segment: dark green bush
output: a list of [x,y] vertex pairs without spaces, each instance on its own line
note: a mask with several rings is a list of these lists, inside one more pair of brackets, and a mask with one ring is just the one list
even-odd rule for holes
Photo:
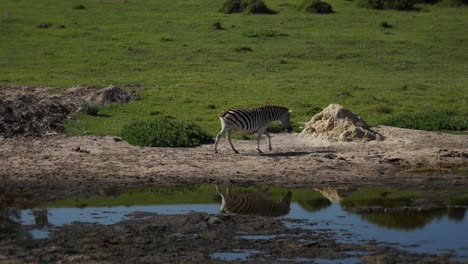
[[79,10],[86,9],[86,7],[84,5],[80,4],[76,5],[75,5],[71,8],[74,9]]
[[272,10],[268,8],[264,2],[260,0],[226,0],[220,9],[221,12],[228,14],[246,12],[244,13],[261,14],[276,14],[277,12]]
[[264,38],[281,37],[287,37],[288,35],[289,34],[279,32],[274,30],[266,30],[264,31],[254,31],[245,33],[246,38],[247,37],[254,38]]
[[248,47],[241,47],[233,49],[237,52],[242,52],[240,53],[248,52],[252,52],[253,50],[252,48]]
[[212,28],[215,30],[224,30],[224,28],[220,22],[218,20],[216,23],[215,21],[212,25]]
[[385,121],[384,124],[403,128],[407,128],[423,130],[455,130],[462,131],[468,129],[468,117],[466,116],[456,115],[452,112],[442,111],[431,111],[433,112],[411,113],[401,114],[393,117]]
[[386,21],[382,21],[380,24],[381,27],[384,28],[389,29],[387,28],[392,28],[393,26],[387,22]]
[[446,3],[450,6],[459,7],[464,5],[468,5],[468,0],[447,0],[447,2]]
[[359,5],[369,8],[374,9],[378,9],[382,10],[385,9],[406,10],[415,10],[414,5],[416,1],[417,0],[360,0]]
[[305,0],[299,5],[299,9],[306,12],[323,14],[334,13],[334,11],[332,7],[329,3],[318,0]]
[[133,145],[156,147],[193,147],[201,144],[213,142],[210,135],[195,124],[181,121],[166,117],[159,117],[150,121],[135,121],[123,127],[121,133],[122,138],[129,143]]

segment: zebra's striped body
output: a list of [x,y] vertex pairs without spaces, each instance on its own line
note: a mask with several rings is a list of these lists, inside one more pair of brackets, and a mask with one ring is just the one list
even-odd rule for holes
[[220,191],[217,186],[215,187],[222,198],[222,202],[220,212],[229,213],[251,215],[267,216],[274,217],[285,215],[289,213],[290,209],[290,205],[292,193],[288,192],[279,202],[274,201],[268,198],[265,192],[261,190],[257,193],[244,193],[233,195],[229,193],[229,186],[227,189],[227,193]]
[[225,111],[220,115],[221,129],[216,138],[214,150],[217,154],[217,146],[220,138],[227,132],[229,142],[234,152],[239,153],[234,147],[231,140],[231,135],[232,129],[242,132],[251,134],[252,133],[257,133],[257,151],[262,152],[260,149],[260,138],[264,133],[268,138],[270,151],[272,149],[270,136],[266,129],[270,123],[277,120],[281,121],[283,127],[289,132],[291,132],[290,111],[288,108],[279,106],[265,106],[265,107],[249,109],[230,109]]

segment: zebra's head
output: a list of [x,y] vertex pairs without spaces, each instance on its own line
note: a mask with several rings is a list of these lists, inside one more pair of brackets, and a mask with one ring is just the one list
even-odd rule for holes
[[283,128],[289,133],[293,132],[292,131],[291,116],[291,114],[292,110],[287,110],[282,116],[280,120],[281,123]]

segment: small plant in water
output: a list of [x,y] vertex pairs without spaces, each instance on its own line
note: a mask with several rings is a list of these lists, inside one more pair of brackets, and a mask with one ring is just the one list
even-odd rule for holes
[[84,113],[88,115],[96,116],[100,110],[100,108],[99,104],[96,103],[91,101],[83,101],[80,106],[79,111],[79,112]]

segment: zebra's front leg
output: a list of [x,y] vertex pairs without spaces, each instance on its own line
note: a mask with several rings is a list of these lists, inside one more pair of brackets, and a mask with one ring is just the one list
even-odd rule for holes
[[218,153],[217,149],[218,143],[221,137],[225,134],[226,130],[223,128],[218,134],[216,137],[214,149],[215,153]]
[[239,154],[239,153],[235,148],[233,144],[231,138],[232,140],[232,130],[228,130],[228,140],[230,144],[233,151],[237,154]]

